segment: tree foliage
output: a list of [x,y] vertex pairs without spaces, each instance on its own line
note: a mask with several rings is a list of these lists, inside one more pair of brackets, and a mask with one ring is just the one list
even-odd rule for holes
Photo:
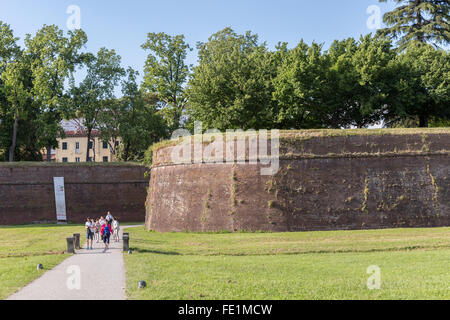
[[265,43],[259,44],[258,36],[248,32],[244,35],[238,35],[229,27],[211,36],[208,42],[198,44],[199,56],[199,65],[194,70],[188,85],[189,109],[188,113],[191,119],[203,121],[203,128],[216,128],[220,130],[231,129],[260,129],[270,126],[272,118],[271,78],[274,73],[271,55],[267,48]]
[[[122,58],[116,54],[115,50],[109,50],[105,48],[101,48],[96,56],[90,56],[86,59],[87,69],[87,76],[77,87],[72,79],[71,83],[71,98],[68,104],[71,108],[69,110],[69,115],[77,118],[82,119],[82,124],[87,132],[87,140],[91,142],[91,135],[93,130],[99,126],[99,119],[104,111],[108,108],[109,105],[114,104],[115,96],[114,91],[124,73],[124,71],[120,64]],[[90,147],[87,143],[86,162],[90,161]]]
[[40,137],[35,133],[39,127],[40,107],[34,100],[31,95],[32,83],[31,66],[30,57],[18,46],[17,42],[19,39],[15,37],[10,26],[0,21],[0,135],[0,159],[9,161],[22,160],[40,160]]
[[301,40],[300,43],[288,53],[279,68],[277,77],[274,80],[274,89],[273,96],[278,106],[278,113],[276,117],[276,121],[281,129],[303,129],[315,127],[322,127],[320,120],[320,115],[324,110],[323,97],[325,93],[327,81],[327,59],[322,53],[322,46],[315,43],[309,46]]
[[187,103],[184,87],[188,77],[190,69],[185,60],[190,47],[186,42],[183,35],[171,36],[164,33],[148,33],[147,40],[142,46],[142,48],[151,52],[148,55],[144,70],[144,81],[142,86],[148,93],[158,96],[160,112],[166,120],[169,127],[173,130],[177,129],[180,125],[182,115]]
[[395,124],[409,120],[413,120],[410,126],[428,127],[430,122],[439,123],[444,123],[450,119],[450,55],[448,51],[442,50],[436,50],[432,45],[426,45],[416,42],[411,42],[404,52],[395,58],[398,65],[396,74],[391,78],[396,84],[398,92],[396,97],[399,101],[393,108],[389,109],[386,118],[389,124]]
[[119,111],[121,115],[118,124],[118,133],[122,140],[122,147],[119,151],[118,157],[123,161],[128,161],[132,160],[139,161],[143,160],[145,151],[154,143],[165,137],[167,133],[165,124],[163,119],[157,112],[157,105],[150,100],[146,98],[146,94],[142,92],[137,85],[136,78],[139,74],[134,70],[130,68],[127,71],[127,77],[122,84],[122,90],[123,96],[119,102]]
[[326,127],[338,128],[343,127],[352,127],[365,128],[382,120],[387,106],[397,103],[391,98],[396,95],[395,86],[391,79],[396,70],[394,62],[396,54],[392,47],[391,43],[388,39],[375,37],[368,35],[356,41],[352,38],[341,42],[335,41],[331,47],[325,54],[330,64],[328,72],[328,89],[324,97],[324,106],[331,106],[326,112],[331,120]]
[[[99,130],[101,140],[107,141],[115,158],[123,161],[140,160],[151,155],[146,151],[153,143],[169,137],[174,130],[183,126],[192,130],[194,121],[203,121],[203,129],[255,129],[364,128],[383,121],[386,126],[447,126],[450,122],[450,60],[448,50],[439,49],[435,44],[448,44],[449,35],[448,16],[449,2],[440,0],[396,1],[399,5],[394,11],[386,14],[384,19],[388,27],[377,34],[334,41],[329,48],[319,43],[306,44],[302,39],[293,49],[280,42],[273,51],[253,33],[238,34],[228,27],[212,35],[207,42],[198,42],[198,63],[196,67],[186,65],[187,55],[191,48],[182,35],[171,36],[164,33],[149,33],[142,48],[148,52],[142,85],[138,84],[139,72],[131,68],[123,70],[120,57],[115,51],[102,48],[94,55],[83,50],[88,38],[82,30],[65,33],[55,25],[44,26],[33,35],[26,35],[24,48],[20,47],[11,27],[0,21],[0,161],[42,160],[41,150],[45,147],[49,161],[51,149],[58,147],[57,139],[65,136],[60,123],[63,118],[79,118],[90,139],[93,130]],[[77,84],[75,75],[78,69],[83,69],[84,77]],[[400,50],[393,47],[393,39],[399,40]],[[86,161],[90,158],[88,146]]]
[[65,136],[60,124],[63,117],[63,107],[67,102],[67,96],[65,88],[65,82],[73,73],[77,67],[83,63],[84,55],[79,52],[87,41],[87,35],[81,30],[69,31],[67,38],[63,32],[56,25],[44,26],[33,36],[27,35],[25,39],[26,48],[26,52],[32,58],[31,67],[33,79],[33,87],[32,92],[35,100],[39,102],[42,107],[41,125],[40,126],[41,130],[40,134],[44,142],[47,149],[47,161],[50,161],[50,154],[51,148],[58,147],[57,138],[60,135]]
[[[405,49],[410,41],[418,41],[422,43],[448,44],[450,41],[450,29],[449,18],[450,2],[447,0],[392,0],[397,3],[398,7],[392,11],[385,14],[383,19],[387,27],[378,31],[384,35],[390,35],[393,39],[397,39],[401,49]],[[381,2],[386,2],[389,0],[378,0]]]

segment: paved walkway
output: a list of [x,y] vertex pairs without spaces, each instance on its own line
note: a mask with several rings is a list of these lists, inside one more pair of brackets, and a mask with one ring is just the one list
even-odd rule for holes
[[[122,241],[116,243],[112,238],[110,248],[105,253],[103,243],[94,241],[94,250],[77,250],[76,254],[66,260],[8,298],[8,300],[125,300],[125,270],[122,251],[123,246]],[[120,239],[122,239],[122,230],[133,226],[126,227],[122,227]],[[79,273],[80,277],[76,277]]]

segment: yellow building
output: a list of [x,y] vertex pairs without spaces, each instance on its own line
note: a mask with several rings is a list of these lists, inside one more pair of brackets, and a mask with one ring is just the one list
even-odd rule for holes
[[[76,130],[78,131],[65,131],[66,138],[58,138],[59,147],[53,151],[52,158],[53,161],[61,163],[86,162],[86,157],[88,141],[86,131]],[[89,145],[90,149],[89,156],[91,162],[112,162],[116,161],[112,148],[117,149],[119,142],[115,142],[115,148],[113,142],[109,142],[102,141],[99,137],[99,132],[94,130],[91,135],[91,140]]]

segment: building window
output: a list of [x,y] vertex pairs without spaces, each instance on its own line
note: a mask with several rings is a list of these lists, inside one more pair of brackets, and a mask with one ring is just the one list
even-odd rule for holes
[[63,142],[62,144],[62,148],[63,150],[67,150],[68,149],[68,145],[67,142]]
[[108,162],[108,157],[106,156],[103,157],[103,162]]
[[108,149],[108,142],[104,141],[103,144],[103,149]]
[[79,157],[77,157],[76,160],[77,163],[80,163],[81,162]]
[[89,149],[92,149],[93,147],[93,141],[89,141]]
[[115,143],[115,147],[118,147],[119,145],[119,141],[116,141]]
[[76,148],[74,149],[79,150],[80,148],[80,143],[78,142],[76,142]]
[[63,163],[68,163],[68,158],[67,157],[63,157],[62,160]]
[[93,162],[93,158],[91,157],[89,157],[88,160],[88,162]]

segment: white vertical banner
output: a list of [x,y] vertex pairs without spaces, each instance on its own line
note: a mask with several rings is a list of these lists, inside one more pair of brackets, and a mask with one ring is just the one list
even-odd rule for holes
[[65,194],[64,177],[54,177],[54,184],[55,198],[56,210],[57,220],[60,221],[67,221],[66,212]]

